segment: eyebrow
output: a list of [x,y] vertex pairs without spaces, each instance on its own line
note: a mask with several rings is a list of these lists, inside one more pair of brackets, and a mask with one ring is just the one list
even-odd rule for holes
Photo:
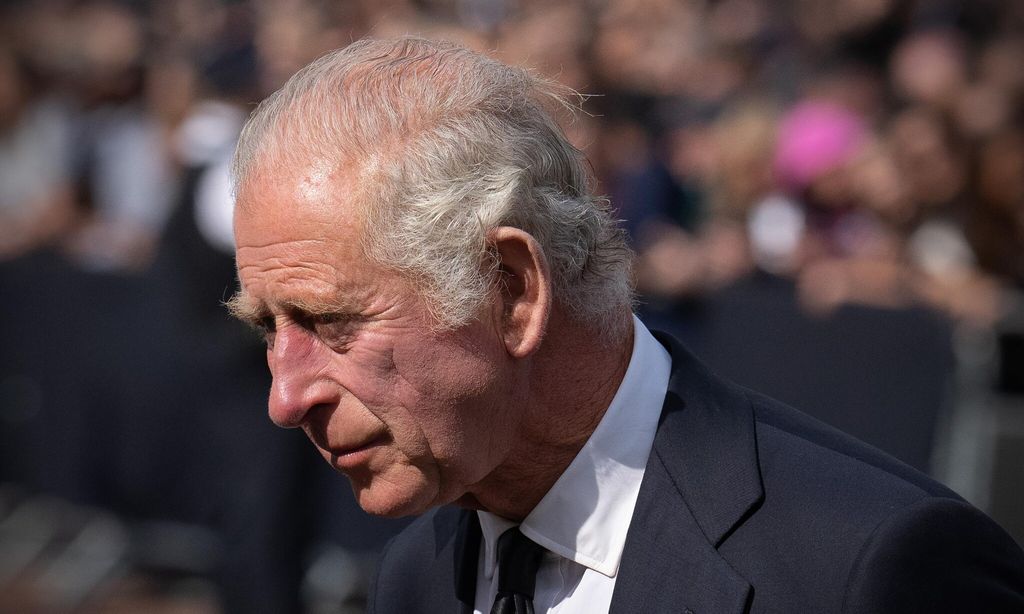
[[[310,316],[330,314],[349,314],[355,317],[356,311],[339,297],[334,300],[309,300],[297,299],[275,302],[275,306],[285,313],[300,314]],[[243,290],[239,290],[229,299],[225,303],[225,307],[232,316],[251,325],[272,315],[272,309],[264,301],[254,298]]]
[[237,290],[224,304],[230,315],[248,324],[252,325],[271,314],[269,308],[261,301],[256,300],[242,290]]

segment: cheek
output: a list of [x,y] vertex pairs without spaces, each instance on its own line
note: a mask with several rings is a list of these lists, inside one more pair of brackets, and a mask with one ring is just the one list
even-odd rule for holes
[[368,335],[344,359],[348,389],[374,411],[385,413],[379,416],[395,428],[399,425],[419,432],[436,446],[446,443],[450,446],[461,444],[467,411],[480,405],[480,400],[491,392],[497,377],[496,359],[479,347],[459,343],[457,338],[445,337],[416,336],[403,331],[402,336]]
[[431,454],[450,480],[466,484],[477,482],[494,464],[493,460],[503,455],[500,442],[510,439],[506,435],[509,422],[504,411],[509,398],[501,370],[501,355],[484,346],[468,346],[459,339],[446,338],[429,342],[416,347],[404,347],[394,355],[395,368],[400,377],[398,388],[405,391],[419,403],[406,406],[431,449]]
[[426,393],[414,378],[408,377],[396,360],[399,352],[390,338],[381,334],[363,334],[349,351],[333,356],[330,372],[331,379],[364,408],[385,424],[394,440],[396,448],[414,465],[433,464],[431,448],[428,437],[432,415],[442,413],[437,407],[437,399]]

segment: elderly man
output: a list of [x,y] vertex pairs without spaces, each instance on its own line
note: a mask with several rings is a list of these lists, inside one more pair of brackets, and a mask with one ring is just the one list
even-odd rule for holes
[[370,597],[373,612],[879,612],[1024,612],[1024,554],[1001,529],[950,491],[882,454],[771,400],[717,379],[673,339],[653,335],[631,314],[630,253],[604,202],[590,193],[584,157],[569,144],[548,111],[559,104],[554,88],[529,74],[454,45],[404,39],[358,42],[303,69],[255,111],[242,136],[235,159],[237,264],[242,288],[229,305],[235,314],[265,331],[272,384],[268,412],[277,425],[302,428],[327,462],[349,478],[360,505],[369,513],[393,516],[426,513],[388,546]]

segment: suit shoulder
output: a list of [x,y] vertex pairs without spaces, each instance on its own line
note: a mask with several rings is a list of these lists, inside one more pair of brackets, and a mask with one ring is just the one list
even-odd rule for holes
[[897,612],[951,612],[983,611],[994,614],[1024,611],[1024,553],[1002,529],[981,512],[962,501],[945,498],[927,497],[902,508],[877,525],[858,552],[844,594],[842,611],[854,614]]
[[[940,483],[878,450],[777,401],[743,389],[753,406],[759,467],[765,495],[759,507],[722,546],[722,551],[758,590],[760,599],[788,604],[795,611],[893,612],[918,611],[939,612],[974,611],[978,609],[934,609],[923,606],[932,595],[946,594],[948,603],[967,603],[956,599],[976,598],[981,603],[1020,605],[1017,601],[1024,592],[1024,556],[1014,541],[991,520]],[[1024,610],[994,606],[992,612]],[[888,600],[906,607],[883,608]],[[948,581],[948,574],[958,575],[956,581]]]
[[898,506],[926,496],[962,500],[957,494],[928,476],[879,450],[778,401],[751,391],[743,390],[753,405],[756,426],[759,460],[764,478],[769,478],[777,471],[794,478],[799,477],[817,490],[845,490],[868,504],[871,500],[881,499]]

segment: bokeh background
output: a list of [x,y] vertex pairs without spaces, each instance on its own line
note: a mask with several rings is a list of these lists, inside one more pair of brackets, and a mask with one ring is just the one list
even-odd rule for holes
[[360,612],[376,551],[404,522],[368,518],[356,509],[344,479],[330,474],[299,433],[274,429],[264,413],[268,378],[259,339],[228,318],[220,304],[234,289],[227,166],[238,130],[253,105],[316,56],[362,37],[410,34],[452,39],[547,75],[586,95],[583,110],[566,129],[591,160],[599,191],[610,196],[639,254],[636,271],[641,314],[651,326],[675,333],[722,373],[839,426],[947,483],[1024,539],[1024,2],[1013,0],[135,0],[54,0],[0,3],[0,612]]

